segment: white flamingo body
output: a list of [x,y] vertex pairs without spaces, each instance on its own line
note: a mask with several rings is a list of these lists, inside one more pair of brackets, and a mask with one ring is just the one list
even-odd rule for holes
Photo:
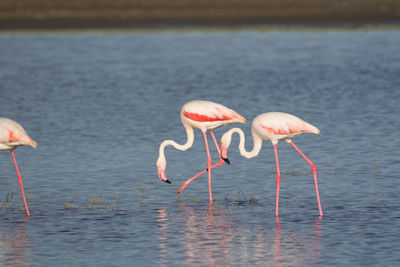
[[183,124],[189,124],[192,128],[196,128],[202,131],[212,130],[221,126],[234,123],[244,123],[245,119],[233,110],[226,107],[220,104],[208,101],[196,100],[187,103],[183,106],[180,113],[181,119]]
[[279,112],[267,112],[259,115],[253,120],[252,127],[263,140],[268,140],[274,143],[280,140],[284,139],[289,139],[295,136],[300,135],[304,133],[309,133],[320,134],[319,130],[314,126],[308,123],[293,115],[287,113]]
[[[214,167],[211,162],[206,133],[209,130],[219,153],[219,149],[212,130],[224,125],[234,123],[245,123],[246,119],[236,112],[220,104],[208,101],[197,100],[186,103],[182,108],[180,114],[181,120],[183,125],[186,130],[187,140],[185,144],[181,145],[172,140],[166,140],[161,143],[159,150],[159,156],[157,162],[158,175],[161,180],[170,184],[170,181],[165,177],[166,161],[165,155],[164,153],[165,147],[170,145],[179,150],[184,151],[191,147],[193,145],[194,137],[193,128],[197,128],[203,132],[207,153],[208,162],[207,163],[208,168],[207,169],[209,176],[209,186],[210,202],[212,202],[211,187],[211,169]],[[203,171],[194,177],[188,180],[187,184],[192,180],[196,178],[206,171]],[[222,159],[222,162],[218,163],[217,166],[223,163]]]
[[221,156],[223,159],[227,159],[227,150],[230,145],[233,133],[238,133],[240,137],[239,148],[240,153],[243,157],[252,158],[258,155],[261,149],[263,140],[271,141],[273,145],[275,153],[277,173],[276,217],[278,214],[279,190],[280,182],[280,177],[279,164],[277,150],[277,144],[279,140],[283,140],[291,144],[296,150],[310,165],[313,172],[320,216],[323,215],[319,197],[317,182],[316,167],[295,145],[290,138],[306,133],[320,134],[320,131],[314,126],[293,115],[280,112],[270,112],[258,115],[253,121],[252,125],[253,149],[250,151],[246,151],[245,146],[245,137],[243,131],[238,128],[231,129],[222,136],[221,141]]
[[13,150],[19,146],[31,146],[35,149],[37,145],[36,142],[32,140],[21,125],[14,121],[10,119],[6,118],[0,118],[0,150],[10,150],[13,158],[19,180],[18,180],[20,187],[26,210],[28,216],[30,216],[29,210],[27,204],[23,188],[22,180],[15,157]]

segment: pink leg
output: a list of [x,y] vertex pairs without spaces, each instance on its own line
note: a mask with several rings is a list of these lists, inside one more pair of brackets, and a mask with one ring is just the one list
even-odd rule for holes
[[18,183],[19,183],[22,194],[23,200],[25,205],[26,213],[27,211],[27,216],[30,216],[30,214],[26,200],[24,192],[22,180],[18,167],[13,150],[11,150],[11,152],[15,166],[17,174],[19,178]]
[[210,130],[210,133],[212,137],[214,142],[219,156],[221,157],[221,155],[219,147],[215,137],[213,131]]
[[210,154],[208,144],[206,133],[206,131],[203,132],[204,137],[207,154],[207,163],[208,175],[209,193],[209,200],[210,204],[212,203],[212,199],[211,182],[211,171],[212,163]]
[[[208,169],[206,169],[191,178],[184,182],[177,192],[177,194],[182,192],[186,187],[188,184],[201,175],[207,172]],[[210,131],[210,133],[213,139],[219,155],[220,155],[220,149],[219,148],[218,144],[214,135],[213,131]],[[220,157],[220,161],[217,163],[211,166],[211,168],[214,168],[219,166],[223,164],[224,162],[224,160]]]
[[317,177],[316,169],[316,165],[309,160],[300,150],[291,140],[290,143],[299,154],[308,162],[312,169],[316,191],[317,198],[319,211],[320,216],[323,216],[322,208],[321,207],[319,194],[318,190]]
[[278,217],[278,213],[279,199],[279,193],[281,177],[280,174],[279,164],[277,150],[277,145],[275,144],[273,144],[275,154],[276,164],[276,173],[277,171],[276,184],[277,188],[276,189],[276,217]]

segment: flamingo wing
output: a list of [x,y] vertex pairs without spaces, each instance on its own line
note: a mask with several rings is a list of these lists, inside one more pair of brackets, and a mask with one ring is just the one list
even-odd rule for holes
[[266,131],[271,135],[293,135],[304,133],[310,133],[319,134],[320,132],[316,127],[312,125],[293,115],[285,113],[279,112],[271,112],[267,113],[264,113],[258,116],[254,121],[255,126],[262,131]]
[[235,121],[245,123],[245,118],[243,117],[233,110],[226,107],[220,104],[208,101],[196,100],[197,101],[192,101],[185,104],[182,108],[182,114],[187,118],[194,121],[201,122],[207,122],[226,121],[237,120]]
[[0,118],[0,143],[6,146],[14,147],[22,145],[29,145],[35,147],[36,147],[36,142],[31,139],[22,126],[18,123],[10,119],[6,118]]

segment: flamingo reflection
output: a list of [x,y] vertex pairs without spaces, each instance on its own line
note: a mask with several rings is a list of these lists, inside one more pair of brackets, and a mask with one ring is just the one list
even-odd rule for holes
[[[307,265],[320,262],[321,253],[320,243],[321,229],[321,217],[311,225],[303,224],[305,230],[300,230],[289,223],[283,223],[277,218],[275,223],[268,225],[257,223],[253,223],[248,219],[249,211],[241,208],[232,211],[229,207],[221,208],[217,205],[206,209],[182,203],[173,211],[163,208],[158,209],[159,251],[160,265],[169,265],[176,262],[176,257],[186,265],[193,266],[236,265],[258,264],[270,266]],[[167,233],[174,233],[172,236]],[[239,213],[246,213],[245,215]]]
[[0,232],[0,263],[7,263],[7,266],[17,267],[24,266],[28,265],[28,258],[30,258],[29,251],[30,246],[27,239],[26,232],[26,227],[25,222],[20,222],[15,225],[17,232],[12,231],[10,232]]
[[321,255],[320,239],[321,233],[321,224],[322,218],[320,215],[314,223],[314,226],[311,232],[307,232],[300,235],[295,232],[287,231],[282,230],[281,221],[276,217],[276,225],[274,255],[273,259],[274,261],[274,266],[286,266],[290,263],[289,265],[310,265],[319,262]]

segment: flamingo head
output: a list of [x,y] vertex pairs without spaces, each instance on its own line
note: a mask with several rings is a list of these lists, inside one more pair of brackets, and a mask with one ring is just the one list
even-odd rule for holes
[[231,143],[231,139],[232,135],[231,130],[227,132],[221,137],[221,147],[220,151],[221,155],[220,155],[223,160],[227,163],[230,164],[230,162],[227,156],[227,150],[229,147]]
[[166,177],[165,173],[166,165],[166,161],[164,156],[162,155],[160,155],[157,161],[158,176],[160,180],[167,183],[172,183]]
[[227,149],[223,143],[221,141],[221,148],[220,152],[222,154],[220,155],[223,160],[228,164],[230,164],[230,162],[227,156]]
[[171,182],[172,181],[168,180],[165,174],[165,169],[161,167],[157,166],[158,172],[158,176],[161,181],[165,182],[170,184]]

